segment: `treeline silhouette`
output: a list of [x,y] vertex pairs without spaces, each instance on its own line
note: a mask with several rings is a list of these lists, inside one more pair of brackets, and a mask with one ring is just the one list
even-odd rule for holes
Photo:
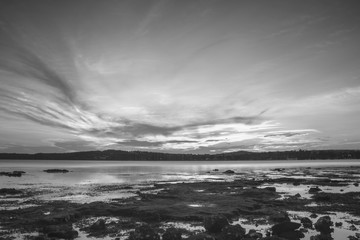
[[28,154],[6,153],[0,153],[0,159],[45,160],[109,160],[132,161],[214,161],[247,160],[294,160],[329,159],[360,159],[360,150],[304,150],[288,151],[266,152],[252,152],[242,151],[218,154],[177,154],[154,152],[132,151],[110,150],[103,151],[92,151],[82,152],[60,153],[46,153]]

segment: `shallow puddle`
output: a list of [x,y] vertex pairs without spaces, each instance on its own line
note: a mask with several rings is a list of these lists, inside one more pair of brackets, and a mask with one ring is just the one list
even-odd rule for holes
[[[330,216],[331,219],[335,226],[335,222],[342,222],[342,226],[341,227],[337,227],[333,226],[334,231],[331,235],[335,240],[346,239],[350,236],[354,236],[356,232],[356,231],[349,230],[349,228],[352,224],[347,221],[349,221],[353,220],[354,221],[359,221],[360,219],[360,218],[346,213],[338,212],[331,212],[328,214],[318,214],[318,218],[310,218],[311,213],[307,212],[293,211],[288,211],[288,213],[291,217],[292,221],[301,223],[300,222],[300,218],[303,217],[307,217],[311,219],[313,223],[317,223],[316,222],[320,217],[325,216]],[[305,238],[302,239],[304,240],[310,240],[310,237],[319,234],[315,229],[308,229],[309,231],[303,234],[305,234]]]
[[[187,231],[194,233],[204,232],[205,230],[201,223],[197,222],[166,222],[161,225],[161,228],[165,230],[169,228],[185,229]],[[186,237],[188,235],[183,235],[184,238],[184,236]]]
[[264,238],[266,236],[266,232],[270,230],[271,229],[271,225],[267,223],[265,219],[260,218],[258,219],[254,219],[251,221],[248,220],[243,218],[239,218],[237,221],[233,221],[232,224],[233,225],[239,224],[244,228],[246,229],[246,233],[247,233],[252,229],[256,230],[258,232],[262,233]]

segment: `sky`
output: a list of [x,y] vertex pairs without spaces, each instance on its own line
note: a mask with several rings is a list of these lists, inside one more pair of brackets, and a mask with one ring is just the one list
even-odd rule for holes
[[0,0],[0,152],[30,153],[45,152],[66,152],[113,149],[170,152],[175,153],[219,153],[237,151],[274,151],[308,149],[360,149],[360,5],[358,0],[168,0],[108,0],[104,1],[82,0]]

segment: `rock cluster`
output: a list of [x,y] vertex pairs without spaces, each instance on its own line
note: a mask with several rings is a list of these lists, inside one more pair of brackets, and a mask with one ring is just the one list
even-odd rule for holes
[[228,220],[225,216],[221,215],[213,215],[215,216],[210,216],[205,218],[204,221],[204,226],[207,232],[212,233],[219,233],[224,227],[229,225],[229,221]]
[[21,177],[23,173],[24,174],[27,172],[21,171],[14,171],[12,172],[0,172],[0,176],[16,177]]
[[0,195],[13,195],[22,194],[22,191],[20,190],[18,190],[14,188],[1,188],[0,191]]
[[323,191],[317,186],[315,187],[311,187],[308,192],[308,193],[312,194],[317,193],[321,191]]
[[131,232],[129,237],[128,240],[160,240],[160,235],[152,228],[148,225],[143,225],[138,227],[132,232]]
[[69,239],[73,239],[77,237],[78,236],[78,232],[74,230],[71,224],[62,224],[60,225],[49,225],[43,228],[42,232],[49,238],[56,238]]
[[180,230],[175,228],[168,228],[162,236],[162,240],[181,240],[182,238],[182,234]]

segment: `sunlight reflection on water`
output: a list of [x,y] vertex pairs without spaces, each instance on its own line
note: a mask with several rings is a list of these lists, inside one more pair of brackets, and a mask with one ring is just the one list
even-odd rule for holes
[[[289,177],[296,178],[320,178],[323,176],[301,175],[295,167],[321,167],[322,170],[332,166],[359,166],[360,162],[356,160],[338,161],[286,161],[286,165],[283,161],[240,161],[206,162],[163,162],[149,161],[145,162],[135,161],[52,161],[8,160],[0,160],[1,171],[10,171],[21,170],[27,172],[21,177],[14,177],[0,176],[0,188],[17,188],[34,190],[42,192],[34,198],[41,200],[55,199],[85,202],[94,201],[108,201],[112,198],[119,198],[130,197],[135,195],[136,190],[121,190],[111,191],[106,189],[100,195],[98,190],[94,189],[94,186],[109,185],[127,186],[142,185],[150,186],[155,183],[199,182],[200,181],[232,181],[236,179],[258,177],[265,176],[269,178]],[[53,168],[67,169],[71,172],[65,173],[47,173],[42,170]],[[293,192],[294,186],[276,186],[280,189],[283,188],[284,192]],[[273,168],[295,168],[288,172],[281,172],[273,171]],[[234,170],[236,174],[224,174],[223,172],[230,169]],[[343,188],[346,192],[352,190],[349,188]],[[302,196],[306,196],[305,192],[302,192]],[[217,168],[219,171],[212,171]],[[316,169],[312,170],[320,172]]]

